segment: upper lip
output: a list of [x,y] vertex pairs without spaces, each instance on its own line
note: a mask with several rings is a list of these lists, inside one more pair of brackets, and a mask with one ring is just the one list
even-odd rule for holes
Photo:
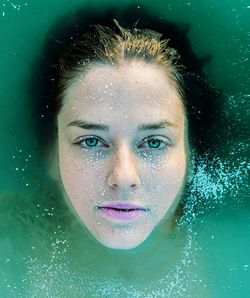
[[97,206],[97,208],[111,208],[116,209],[133,210],[145,210],[149,209],[142,206],[133,203],[119,202],[108,202],[110,203],[105,203],[101,205]]

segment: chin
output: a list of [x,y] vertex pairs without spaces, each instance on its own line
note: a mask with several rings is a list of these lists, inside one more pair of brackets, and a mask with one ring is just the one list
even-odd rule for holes
[[103,239],[97,239],[96,237],[96,240],[104,246],[111,249],[124,250],[128,250],[136,248],[142,244],[147,238],[147,237],[142,238],[138,239],[135,239],[135,237],[131,237],[134,239],[129,239],[129,237],[126,237],[127,235],[126,236],[118,239],[112,238],[114,239],[107,239],[101,238]]

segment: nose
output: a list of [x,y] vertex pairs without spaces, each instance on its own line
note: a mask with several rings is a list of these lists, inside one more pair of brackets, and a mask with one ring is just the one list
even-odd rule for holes
[[107,180],[108,185],[112,188],[117,189],[119,189],[123,191],[129,190],[138,187],[139,184],[140,186],[140,179],[135,166],[135,162],[133,156],[130,149],[125,146],[121,145],[117,150],[114,156],[112,167],[112,169],[108,175]]

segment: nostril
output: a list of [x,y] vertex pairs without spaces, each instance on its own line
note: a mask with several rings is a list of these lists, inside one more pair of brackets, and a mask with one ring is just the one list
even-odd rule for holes
[[[119,186],[116,184],[114,184],[111,186],[117,188]],[[132,188],[136,187],[136,184],[133,184],[129,187],[134,187]]]

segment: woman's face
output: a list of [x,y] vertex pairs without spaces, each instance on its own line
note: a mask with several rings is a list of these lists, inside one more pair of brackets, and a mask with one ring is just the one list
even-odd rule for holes
[[105,246],[117,249],[132,249],[146,240],[156,226],[164,219],[170,218],[179,200],[184,184],[186,170],[188,150],[186,120],[182,103],[175,88],[161,68],[134,60],[133,62],[126,62],[120,66],[115,66],[99,64],[91,67],[88,72],[76,78],[66,90],[64,98],[64,104],[58,116],[58,123],[59,169],[64,191],[77,215],[94,237]]

